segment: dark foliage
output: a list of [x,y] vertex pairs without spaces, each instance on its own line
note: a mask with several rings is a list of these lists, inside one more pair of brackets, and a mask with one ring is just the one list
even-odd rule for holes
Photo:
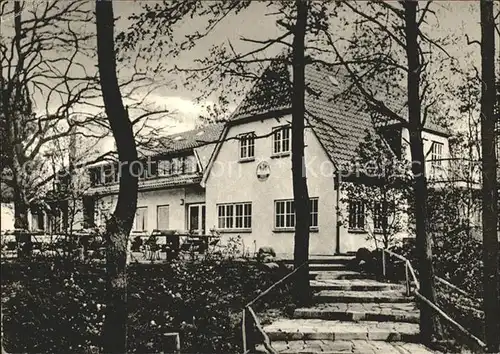
[[[142,353],[159,352],[166,349],[161,341],[165,332],[180,332],[182,351],[191,353],[238,352],[241,341],[240,319],[243,306],[276,281],[290,271],[283,267],[271,271],[258,263],[232,261],[219,259],[192,259],[169,264],[135,264],[130,266],[128,272],[129,352]],[[2,265],[2,293],[4,345],[8,352],[65,353],[85,353],[92,346],[101,347],[100,339],[104,310],[104,268],[97,264],[84,264],[72,262],[56,263],[52,260],[45,259],[29,264],[10,263]],[[281,306],[289,301],[286,285],[264,300],[254,309],[261,311],[271,306]]]

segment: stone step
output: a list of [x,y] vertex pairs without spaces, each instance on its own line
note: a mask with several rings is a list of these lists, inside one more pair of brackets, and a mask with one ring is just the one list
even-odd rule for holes
[[395,290],[385,291],[353,291],[331,290],[324,290],[317,292],[314,296],[315,302],[346,303],[404,303],[411,302],[413,298],[404,296],[404,294],[400,291]]
[[353,280],[357,280],[370,279],[370,275],[364,274],[358,272],[346,270],[330,271],[326,271],[314,270],[309,272],[310,279],[320,280],[327,279],[338,279]]
[[[306,340],[304,341],[278,341],[271,343],[272,347],[280,354],[314,354],[318,353],[327,354],[373,354],[377,353],[384,354],[427,354],[436,353],[423,345],[415,343],[374,341],[360,340]],[[261,345],[257,347],[257,353],[267,353]]]
[[[356,257],[348,255],[330,256],[318,256],[316,255],[309,259],[309,264],[310,266],[314,264],[341,264],[345,265],[347,264],[355,258]],[[293,264],[293,259],[285,259],[281,261],[288,264]]]
[[363,340],[386,341],[396,341],[415,342],[419,336],[419,327],[417,324],[396,322],[378,322],[370,321],[358,322],[312,319],[282,319],[264,327],[264,330],[272,341],[331,340]]
[[318,280],[311,280],[310,285],[313,290],[341,290],[364,291],[397,290],[403,291],[405,289],[403,285],[398,284],[384,283],[373,280],[356,280],[334,279],[320,279]]
[[312,271],[328,271],[347,270],[346,265],[341,263],[330,263],[332,264],[326,263],[317,263],[313,264],[309,264],[309,270]]
[[299,308],[294,311],[294,318],[334,320],[349,321],[368,321],[391,322],[398,322],[419,323],[419,310],[414,303],[341,303],[337,304],[327,303],[325,304],[320,304],[307,308]]

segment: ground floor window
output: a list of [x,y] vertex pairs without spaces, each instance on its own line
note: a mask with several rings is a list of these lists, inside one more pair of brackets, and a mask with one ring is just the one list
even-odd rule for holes
[[374,231],[377,233],[382,233],[384,229],[385,224],[387,229],[388,221],[388,207],[384,208],[384,204],[380,202],[375,202],[373,206],[373,215]]
[[233,203],[229,204],[217,204],[218,214],[218,229],[250,229],[252,226],[252,203]]
[[192,204],[188,206],[188,230],[191,232],[195,232],[201,234],[205,234],[206,214],[206,209],[205,204]]
[[160,205],[158,206],[157,207],[157,229],[162,230],[168,230],[169,228],[169,205]]
[[[289,200],[279,200],[275,201],[275,229],[286,229],[295,227],[295,211],[293,198]],[[310,228],[318,228],[318,198],[310,198]]]
[[137,231],[146,231],[147,229],[147,207],[138,207],[136,211],[135,219],[134,224],[134,230]]
[[46,229],[45,228],[44,221],[44,213],[41,211],[37,210],[37,211],[32,212],[32,225],[31,229],[35,231],[42,230]]
[[365,231],[365,206],[362,201],[354,200],[349,201],[349,230],[356,230]]

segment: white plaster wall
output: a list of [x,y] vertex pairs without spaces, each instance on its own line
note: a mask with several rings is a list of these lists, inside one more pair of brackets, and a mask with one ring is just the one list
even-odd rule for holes
[[217,144],[215,143],[211,143],[213,144],[208,144],[194,149],[200,160],[202,167],[202,171],[203,169],[204,171],[207,166],[213,152]]
[[[194,186],[183,188],[158,190],[148,191],[139,191],[138,196],[137,207],[147,207],[147,231],[150,232],[157,227],[157,206],[162,205],[169,205],[169,229],[182,230],[186,230],[187,220],[187,208],[189,204],[196,203],[205,203],[205,194],[203,188]],[[101,198],[96,204],[96,209],[102,204],[109,212],[113,212],[117,201],[117,195],[109,195]],[[99,214],[96,218],[96,223],[100,225]],[[181,199],[185,201],[181,206]]]
[[[340,205],[340,219],[342,224],[340,230],[340,253],[356,252],[359,248],[364,247],[372,250],[376,248],[376,244],[372,236],[374,227],[372,216],[367,211],[365,214],[366,232],[355,232],[349,231],[348,224],[348,205],[345,194],[341,190]],[[406,237],[408,237],[408,219],[406,214],[401,213],[401,214],[397,216],[400,220],[401,230],[393,235],[393,239],[396,244]],[[382,236],[377,234],[377,240],[381,240]],[[383,247],[383,244],[379,242],[378,247]],[[389,217],[389,225],[393,222]]]
[[13,203],[1,203],[1,217],[0,222],[1,230],[13,230],[14,228],[14,207]]
[[[449,158],[450,156],[449,145],[448,138],[432,133],[424,131],[422,134],[424,149],[424,155],[426,155],[426,173],[429,179],[433,179],[436,181],[442,181],[448,179],[449,161],[442,161],[442,165],[440,169],[436,170],[435,174],[431,176],[431,157],[430,150],[433,141],[443,144],[442,158]],[[412,161],[411,153],[409,145],[409,132],[407,128],[402,128],[402,140],[403,146],[406,146],[405,156],[408,161]]]
[[[274,232],[274,201],[280,199],[293,199],[291,157],[271,158],[272,150],[272,136],[255,140],[255,161],[239,163],[239,141],[227,139],[242,133],[254,132],[258,137],[270,134],[273,127],[287,123],[292,118],[288,116],[281,120],[270,119],[248,123],[231,127],[206,182],[207,212],[207,228],[217,227],[217,203],[252,202],[252,232],[223,233],[225,239],[238,234],[242,236],[246,249],[251,252],[263,246],[271,246],[281,256],[290,256],[293,252],[294,232]],[[307,178],[310,197],[318,197],[318,227],[318,232],[310,232],[310,254],[333,254],[335,250],[335,229],[336,217],[335,204],[336,200],[333,179],[333,166],[312,131],[307,130],[305,136],[306,148],[305,153],[307,168]],[[256,173],[257,166],[261,160],[268,161],[271,170],[269,178],[265,181],[258,180]]]

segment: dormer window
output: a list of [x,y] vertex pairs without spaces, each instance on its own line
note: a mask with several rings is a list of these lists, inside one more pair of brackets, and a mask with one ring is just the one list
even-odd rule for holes
[[184,169],[184,157],[179,157],[177,158],[173,158],[172,161],[172,174],[182,174]]
[[113,183],[117,181],[117,175],[116,171],[115,166],[105,166],[103,170],[104,184],[109,184]]
[[240,160],[253,160],[255,156],[255,137],[254,133],[245,133],[247,134],[243,134],[239,135],[239,142]]
[[290,153],[291,141],[291,129],[289,125],[283,126],[273,128],[273,155],[286,155]]
[[184,173],[193,173],[197,172],[198,166],[197,167],[197,162],[195,156],[191,155],[191,156],[186,157],[184,161]]
[[167,176],[171,174],[171,162],[168,160],[159,160],[157,166],[158,164],[157,170],[158,168],[158,176]]
[[91,185],[92,187],[102,184],[101,177],[101,171],[99,168],[95,168],[90,171]]

